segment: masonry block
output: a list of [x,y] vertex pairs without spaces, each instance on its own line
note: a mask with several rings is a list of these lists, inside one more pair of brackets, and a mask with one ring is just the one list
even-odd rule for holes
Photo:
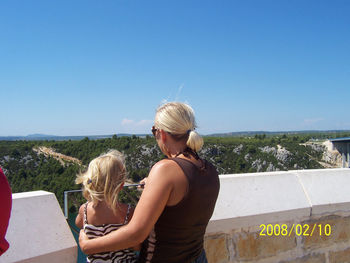
[[329,263],[341,263],[339,262],[345,263],[345,262],[349,263],[350,261],[350,248],[343,250],[342,251],[332,252],[329,253]]
[[204,247],[206,251],[207,257],[209,263],[225,263],[229,261],[229,252],[227,244],[228,235],[214,235],[212,236],[206,236],[205,239],[204,243]]
[[318,220],[311,220],[306,222],[310,227],[310,228],[316,224],[315,230],[312,236],[311,235],[307,236],[303,236],[303,240],[304,248],[309,249],[322,247],[329,246],[335,243],[341,242],[345,242],[350,240],[350,217],[344,217],[334,215],[330,216],[324,217]]
[[234,238],[235,248],[235,254],[238,260],[251,260],[263,258],[272,256],[276,255],[281,252],[287,251],[295,248],[297,244],[296,239],[294,233],[289,236],[281,236],[283,235],[275,236],[261,236],[260,232],[256,232],[252,233],[241,232],[236,234]]
[[325,263],[326,261],[326,259],[325,254],[310,254],[312,255],[307,255],[300,258],[294,259],[287,261],[281,261],[278,263]]

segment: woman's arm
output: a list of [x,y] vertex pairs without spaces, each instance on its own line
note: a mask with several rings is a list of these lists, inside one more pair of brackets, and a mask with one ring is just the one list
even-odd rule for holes
[[105,236],[93,239],[88,239],[84,232],[80,231],[79,244],[83,252],[87,254],[92,254],[110,251],[114,251],[132,247],[140,243],[146,239],[165,207],[173,188],[174,180],[173,171],[174,163],[168,160],[163,160],[153,166],[148,177],[146,186],[135,209],[134,214],[129,224]]
[[[135,251],[140,251],[141,249],[141,243],[137,244],[137,245],[132,247],[131,249],[133,249]],[[134,209],[131,209],[130,213],[130,217],[128,218],[131,218],[127,221],[130,221],[133,216],[134,212]]]

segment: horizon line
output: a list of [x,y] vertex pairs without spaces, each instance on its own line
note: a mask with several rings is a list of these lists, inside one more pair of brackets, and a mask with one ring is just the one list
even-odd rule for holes
[[[319,133],[326,132],[330,133],[343,132],[350,132],[350,129],[327,129],[325,130],[317,129],[312,130],[285,130],[287,131],[279,130],[275,131],[261,130],[248,130],[238,131],[222,132],[218,132],[203,134],[199,134],[203,136],[218,135],[241,134],[247,133],[245,134],[264,133],[268,134],[271,133],[282,133],[280,134],[287,133]],[[81,135],[57,135],[49,134],[33,133],[35,134],[21,135],[0,135],[0,138],[11,138],[15,137],[24,138],[29,138],[52,137],[98,137],[115,136],[113,135],[120,136],[130,136],[134,135],[138,136],[142,136],[153,135],[150,133],[123,133],[103,134]]]

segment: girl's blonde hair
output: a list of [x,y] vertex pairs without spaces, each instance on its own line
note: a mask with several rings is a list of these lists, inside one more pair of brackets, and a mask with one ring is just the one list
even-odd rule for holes
[[116,150],[111,150],[106,153],[92,160],[89,164],[88,169],[85,173],[81,173],[77,175],[75,182],[83,185],[83,196],[89,201],[96,202],[104,200],[107,204],[113,211],[115,213],[117,212],[118,196],[121,189],[123,183],[125,182],[126,176],[125,160],[123,154]]
[[188,147],[197,152],[202,148],[203,144],[203,140],[201,136],[195,131],[196,125],[194,113],[193,109],[187,104],[178,102],[170,102],[162,105],[157,109],[155,119],[155,127],[163,130],[169,133],[177,140],[185,140]]

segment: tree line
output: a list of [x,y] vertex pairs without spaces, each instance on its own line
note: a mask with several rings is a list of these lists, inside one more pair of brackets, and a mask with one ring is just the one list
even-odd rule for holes
[[[14,193],[37,190],[43,190],[54,192],[62,207],[63,204],[63,192],[67,190],[80,189],[74,182],[77,173],[84,171],[91,160],[110,149],[117,149],[125,154],[128,175],[128,180],[137,182],[144,178],[155,163],[164,157],[158,147],[154,138],[150,136],[140,137],[134,135],[121,137],[115,135],[111,138],[94,140],[87,138],[77,141],[70,140],[66,141],[0,141],[0,165],[5,172]],[[313,169],[322,168],[320,163],[323,152],[321,146],[319,149],[305,145],[307,141],[320,139],[350,136],[348,133],[341,134],[325,133],[320,133],[318,138],[313,134],[287,134],[272,136],[261,134],[243,137],[204,137],[204,148],[199,152],[200,156],[212,162],[217,168],[220,174],[242,173],[302,169]],[[39,154],[32,149],[43,146],[51,148],[58,152],[81,160],[82,165],[69,162],[61,162],[52,157]],[[137,198],[138,192],[131,188],[128,193],[121,196],[127,201],[131,193],[132,198]],[[82,200],[77,197],[77,203]]]

